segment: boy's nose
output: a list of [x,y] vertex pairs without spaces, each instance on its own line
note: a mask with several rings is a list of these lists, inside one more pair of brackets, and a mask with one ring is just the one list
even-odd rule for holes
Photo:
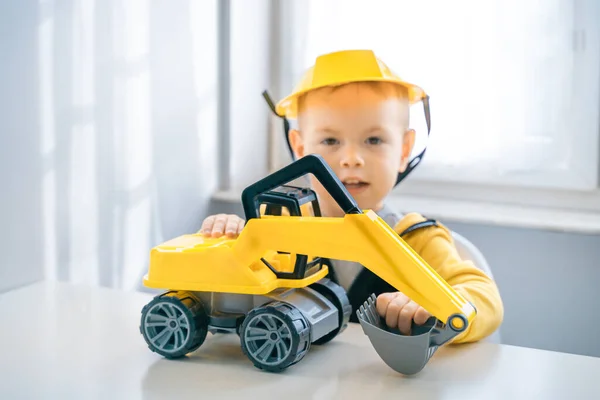
[[341,165],[344,167],[358,167],[364,165],[364,160],[359,152],[354,149],[349,148],[344,151],[341,160]]

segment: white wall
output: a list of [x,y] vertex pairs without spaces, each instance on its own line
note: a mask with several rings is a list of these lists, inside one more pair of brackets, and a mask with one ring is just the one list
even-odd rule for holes
[[501,330],[503,343],[520,346],[600,357],[600,343],[598,336],[600,325],[598,317],[600,271],[597,261],[600,257],[600,236],[563,232],[450,222],[448,226],[471,239],[485,255],[492,269],[505,305],[505,317]]
[[9,2],[0,2],[0,115],[0,292],[9,288],[22,285],[41,279],[43,275],[41,180],[44,161],[40,154],[40,141],[37,96],[37,53],[35,48],[38,19],[36,1],[23,1],[21,7],[16,8]]

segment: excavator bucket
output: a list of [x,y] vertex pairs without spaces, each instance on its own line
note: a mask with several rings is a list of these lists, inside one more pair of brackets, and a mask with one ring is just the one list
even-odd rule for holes
[[411,375],[420,372],[441,345],[453,337],[453,332],[439,323],[437,319],[432,317],[423,325],[412,324],[411,335],[403,335],[397,330],[393,330],[386,326],[385,322],[379,315],[376,309],[376,298],[373,294],[357,311],[357,316],[365,334],[369,339],[378,354],[389,367],[398,372],[405,375]]

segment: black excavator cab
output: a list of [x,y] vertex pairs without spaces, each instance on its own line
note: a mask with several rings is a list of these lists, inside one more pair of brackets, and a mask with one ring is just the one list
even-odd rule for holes
[[[311,216],[320,217],[321,213],[316,193],[310,189],[286,185],[282,185],[274,189],[259,194],[256,199],[262,215],[289,216],[294,217]],[[274,268],[263,258],[263,263],[273,271],[279,279],[302,279],[312,274],[321,268],[321,258],[317,257],[309,262],[307,255],[297,253],[293,272],[284,272],[278,271]]]
[[280,216],[284,215],[295,216],[313,216],[320,217],[321,213],[318,200],[315,192],[310,189],[284,185],[277,188],[258,195],[258,202],[260,207],[265,206],[264,211],[260,214],[265,215],[275,215]]
[[[321,212],[316,194],[313,190],[289,185],[287,184],[308,174],[313,174],[327,190],[345,213],[362,213],[358,205],[332,170],[321,156],[310,154],[293,163],[247,187],[242,194],[242,202],[247,222],[253,218],[261,218],[261,206],[265,206],[262,215],[284,215],[284,209],[291,217],[312,216],[321,217]],[[317,257],[309,262],[307,255],[297,254],[293,272],[284,272],[278,271],[263,258],[262,261],[275,273],[278,278],[287,279],[302,279],[321,268],[321,259]]]

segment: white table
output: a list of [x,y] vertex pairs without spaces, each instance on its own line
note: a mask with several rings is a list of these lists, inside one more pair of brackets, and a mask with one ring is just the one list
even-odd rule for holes
[[314,346],[302,361],[280,374],[265,373],[255,368],[242,354],[237,335],[209,336],[201,348],[184,360],[167,360],[149,351],[139,331],[140,310],[151,298],[148,294],[123,292],[56,283],[40,283],[0,295],[0,399],[50,398],[55,399],[213,399],[217,397],[252,399],[365,399],[385,398],[397,399],[600,399],[600,358],[588,357],[502,345],[480,343],[440,349],[420,374],[410,377],[399,375],[383,363],[358,325],[353,325],[333,341],[322,347]]

